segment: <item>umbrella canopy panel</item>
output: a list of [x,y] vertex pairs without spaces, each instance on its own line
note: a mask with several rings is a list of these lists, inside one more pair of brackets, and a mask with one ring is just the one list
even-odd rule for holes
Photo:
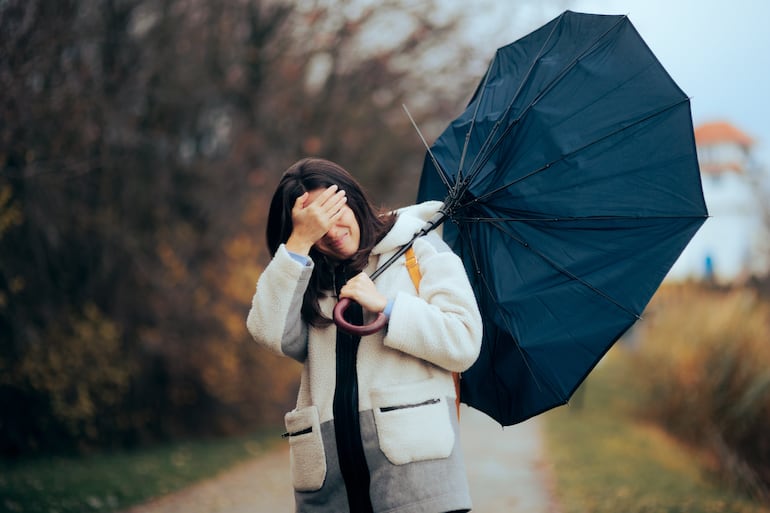
[[485,412],[504,425],[514,424],[565,402],[612,344],[636,321],[677,257],[707,217],[694,141],[689,100],[663,68],[625,16],[590,15],[568,11],[531,34],[499,50],[466,109],[440,136],[426,157],[417,200],[443,199],[450,222],[444,225],[444,237],[464,261],[485,320],[485,332],[480,359],[462,376],[461,400]]

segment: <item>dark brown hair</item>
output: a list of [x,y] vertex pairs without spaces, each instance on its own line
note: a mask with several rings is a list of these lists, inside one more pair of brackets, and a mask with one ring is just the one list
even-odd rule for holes
[[334,162],[317,158],[305,158],[295,163],[285,171],[271,201],[267,223],[267,243],[271,256],[274,256],[280,245],[288,240],[293,228],[291,212],[297,198],[307,192],[336,185],[346,193],[348,207],[352,209],[360,229],[360,242],[358,251],[349,259],[341,263],[332,262],[314,248],[309,252],[315,267],[303,299],[302,312],[303,320],[315,326],[326,326],[332,321],[321,313],[319,299],[324,290],[332,290],[335,266],[343,266],[346,273],[346,279],[363,270],[367,263],[370,252],[392,227],[396,218],[395,214],[382,215],[369,199],[357,181],[342,167]]

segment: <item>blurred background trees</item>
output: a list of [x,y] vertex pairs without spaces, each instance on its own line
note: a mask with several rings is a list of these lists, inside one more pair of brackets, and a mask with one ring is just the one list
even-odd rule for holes
[[268,257],[263,243],[265,207],[282,170],[304,155],[320,155],[340,162],[355,174],[383,206],[399,206],[413,200],[424,149],[400,106],[405,102],[429,135],[458,112],[478,77],[463,75],[470,50],[452,39],[458,18],[434,15],[432,1],[410,8],[398,2],[314,2],[182,0],[60,0],[10,0],[0,3],[0,110],[0,439],[5,457],[51,450],[134,444],[166,437],[238,432],[278,420],[294,401],[297,367],[257,348],[243,326],[255,282]]

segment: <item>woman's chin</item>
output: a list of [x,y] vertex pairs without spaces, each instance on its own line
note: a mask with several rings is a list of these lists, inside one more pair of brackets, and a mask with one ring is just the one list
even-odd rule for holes
[[340,262],[351,258],[355,255],[356,251],[350,250],[341,249],[339,250],[333,250],[321,251],[327,258],[336,262]]

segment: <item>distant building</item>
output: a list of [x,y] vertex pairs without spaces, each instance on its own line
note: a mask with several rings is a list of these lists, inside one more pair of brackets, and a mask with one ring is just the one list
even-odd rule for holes
[[744,280],[751,275],[764,270],[765,261],[762,248],[766,243],[763,230],[761,197],[757,189],[765,183],[759,179],[759,168],[752,156],[753,139],[728,122],[718,121],[701,125],[694,129],[704,195],[710,216],[692,240],[670,272],[667,279],[674,280],[690,279],[711,280],[721,283],[727,283]]

